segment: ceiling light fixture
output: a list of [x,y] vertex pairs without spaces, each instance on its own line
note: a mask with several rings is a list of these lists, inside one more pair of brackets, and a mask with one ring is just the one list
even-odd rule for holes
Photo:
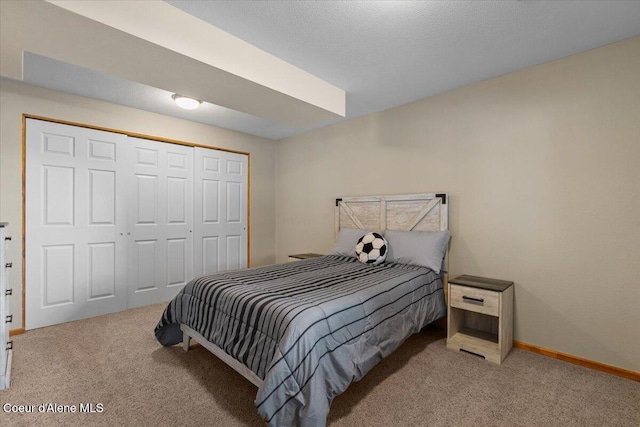
[[176,103],[181,108],[190,110],[195,109],[202,103],[199,99],[192,98],[177,94],[172,94],[172,98]]

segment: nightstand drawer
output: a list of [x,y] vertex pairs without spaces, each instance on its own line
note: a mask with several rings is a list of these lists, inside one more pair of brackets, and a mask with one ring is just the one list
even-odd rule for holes
[[497,292],[470,287],[462,286],[454,284],[450,284],[450,303],[451,307],[461,308],[465,310],[484,314],[497,317],[499,316],[499,305],[500,294]]

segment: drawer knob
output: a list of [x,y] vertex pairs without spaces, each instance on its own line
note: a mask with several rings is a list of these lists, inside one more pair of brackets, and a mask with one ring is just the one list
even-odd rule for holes
[[470,297],[463,295],[462,298],[464,301],[469,302],[481,304],[485,303],[483,298],[478,298]]
[[11,296],[12,294],[12,289],[8,289],[5,291],[5,295],[7,296]]
[[7,241],[11,241],[12,240],[11,237],[5,237],[6,242]]
[[7,315],[6,318],[6,323],[12,323],[13,315],[11,314],[12,315]]
[[5,266],[6,268],[10,268],[12,267],[12,263],[6,263]]

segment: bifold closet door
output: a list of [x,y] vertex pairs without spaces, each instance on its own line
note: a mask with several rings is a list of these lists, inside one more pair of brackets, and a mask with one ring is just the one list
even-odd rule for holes
[[170,301],[193,276],[247,266],[248,176],[248,156],[211,149],[199,148],[130,137],[121,134],[27,118],[26,137],[26,163],[25,306],[26,328],[31,329],[118,311],[133,307]]
[[125,164],[128,153],[127,137],[123,135],[31,119],[27,119],[26,138],[26,232],[25,237],[26,329],[30,329],[127,309],[126,237],[127,223],[125,191],[128,179]]
[[194,179],[194,276],[203,275],[220,271],[247,267],[248,234],[247,230],[248,212],[248,155],[195,147]]
[[128,205],[130,221],[129,258],[129,307],[134,307],[167,301],[174,297],[193,275],[193,147],[184,146],[135,138],[128,138],[134,152],[131,158],[131,176]]

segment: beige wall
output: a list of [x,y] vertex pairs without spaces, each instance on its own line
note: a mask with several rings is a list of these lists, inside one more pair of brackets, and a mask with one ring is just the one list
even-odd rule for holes
[[640,371],[640,109],[640,38],[635,38],[459,89],[382,112],[285,139],[277,147],[276,259],[283,261],[288,253],[313,251],[327,253],[332,249],[334,199],[339,196],[442,191],[450,193],[450,226],[452,234],[450,269],[452,275],[473,274],[515,281],[515,339],[619,367]]
[[[91,125],[242,151],[250,153],[251,215],[251,264],[255,266],[274,263],[274,233],[275,211],[274,197],[275,161],[275,142],[267,139],[121,106],[44,89],[5,79],[0,79],[0,221],[10,223],[10,235],[15,236],[9,256],[15,261],[21,260],[20,236],[22,225],[21,130],[23,113]],[[20,292],[14,292],[10,305],[14,318],[22,319],[22,304]],[[15,288],[20,288],[21,262],[14,262],[11,282]]]

